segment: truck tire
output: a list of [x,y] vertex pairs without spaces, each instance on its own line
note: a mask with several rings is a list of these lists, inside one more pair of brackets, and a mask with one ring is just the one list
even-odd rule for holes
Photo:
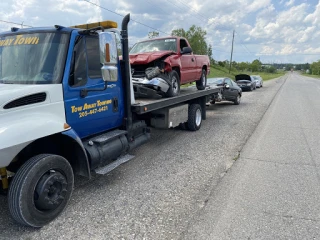
[[206,70],[204,69],[202,69],[202,71],[200,79],[197,81],[196,82],[196,86],[198,90],[204,90],[206,86],[207,82]]
[[9,210],[13,218],[20,224],[37,228],[42,227],[56,218],[66,207],[70,199],[74,184],[74,177],[72,168],[69,162],[64,158],[60,156],[51,154],[40,154],[29,159],[15,174],[9,189],[8,196]]
[[189,106],[188,113],[188,129],[192,131],[196,131],[200,129],[202,121],[202,110],[199,104],[192,104]]
[[180,91],[180,79],[178,73],[174,70],[172,70],[169,74],[169,80],[170,78],[171,85],[165,95],[167,97],[173,97],[179,95]]

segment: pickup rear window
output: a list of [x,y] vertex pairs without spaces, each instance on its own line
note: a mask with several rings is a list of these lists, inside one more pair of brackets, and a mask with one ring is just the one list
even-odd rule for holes
[[176,39],[172,38],[167,38],[169,39],[163,39],[153,40],[142,42],[136,43],[133,47],[130,52],[130,54],[134,54],[146,52],[163,51],[172,51],[176,52],[177,50],[176,45],[177,47]]

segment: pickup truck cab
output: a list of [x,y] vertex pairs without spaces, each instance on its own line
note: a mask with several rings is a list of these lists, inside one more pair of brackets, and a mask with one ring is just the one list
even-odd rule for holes
[[177,96],[180,92],[180,86],[184,84],[195,82],[198,90],[202,90],[205,89],[207,76],[210,74],[210,60],[208,56],[204,55],[195,55],[187,39],[180,37],[170,36],[168,37],[154,38],[136,43],[129,52],[132,76],[135,88],[134,88],[136,96],[144,96],[157,95],[169,97]]

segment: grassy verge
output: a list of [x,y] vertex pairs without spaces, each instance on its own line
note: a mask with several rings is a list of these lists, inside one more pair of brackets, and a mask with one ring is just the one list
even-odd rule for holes
[[302,73],[302,75],[309,77],[316,78],[320,78],[320,75],[313,75],[305,73]]
[[219,77],[228,77],[232,79],[234,79],[234,77],[236,74],[245,73],[243,74],[254,75],[260,75],[263,79],[265,81],[279,77],[284,75],[285,73],[285,71],[283,71],[275,73],[257,72],[240,72],[234,69],[233,68],[230,72],[230,74],[228,69],[224,67],[214,65],[214,66],[211,67],[211,71],[209,76],[208,77],[208,78]]

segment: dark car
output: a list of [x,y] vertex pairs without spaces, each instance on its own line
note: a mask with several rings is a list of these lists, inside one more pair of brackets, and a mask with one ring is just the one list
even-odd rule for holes
[[217,95],[211,99],[211,103],[214,104],[215,102],[219,102],[225,100],[234,102],[235,105],[239,105],[240,103],[241,98],[242,94],[242,89],[231,79],[227,77],[222,77],[220,78],[208,78],[207,81],[207,86],[221,86],[223,87],[221,93]]
[[251,91],[256,89],[256,82],[254,78],[249,75],[245,74],[239,74],[235,76],[235,80],[239,87],[243,90],[247,90]]

